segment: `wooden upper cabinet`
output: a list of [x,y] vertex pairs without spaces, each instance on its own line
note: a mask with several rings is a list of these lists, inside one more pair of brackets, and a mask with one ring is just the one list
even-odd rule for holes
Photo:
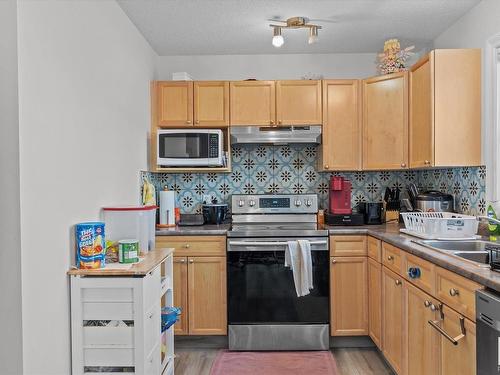
[[317,125],[322,124],[322,104],[321,81],[317,80],[294,80],[292,81],[276,81],[276,116],[278,125]]
[[157,126],[191,126],[193,123],[193,82],[183,81],[161,81],[156,83],[157,97]]
[[276,121],[276,106],[275,81],[236,81],[230,83],[230,119],[231,125],[274,125]]
[[334,336],[343,336],[364,335],[368,335],[368,289],[367,256],[362,257],[339,257],[331,258],[330,286],[331,298],[331,334]]
[[322,143],[319,161],[319,170],[359,170],[361,167],[361,142],[360,99],[359,80],[325,80],[323,83],[323,126]]
[[226,257],[188,257],[188,283],[189,289],[188,293],[189,307],[189,332],[193,335],[227,335],[227,300],[226,277]]
[[409,137],[410,141],[409,148],[409,159],[410,167],[426,167],[434,165],[434,109],[433,100],[434,84],[433,80],[434,72],[434,63],[433,54],[431,53],[421,60],[410,69],[410,108]]
[[412,67],[410,74],[410,163],[412,167],[435,167],[480,165],[481,161],[481,51],[477,49],[439,49],[431,52]]
[[363,169],[368,170],[399,169],[408,167],[408,72],[401,72],[367,79],[363,81]]
[[196,81],[194,84],[194,122],[195,126],[229,126],[229,82],[225,81]]

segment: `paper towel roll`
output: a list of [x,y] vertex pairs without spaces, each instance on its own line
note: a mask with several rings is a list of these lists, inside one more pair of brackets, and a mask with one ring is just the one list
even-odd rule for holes
[[161,225],[170,225],[175,226],[175,191],[160,191],[159,195],[160,205],[159,217]]

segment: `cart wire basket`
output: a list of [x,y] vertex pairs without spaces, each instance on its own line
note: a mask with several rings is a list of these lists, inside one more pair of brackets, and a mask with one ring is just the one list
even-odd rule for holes
[[406,230],[402,230],[403,232],[428,239],[452,239],[473,238],[477,232],[479,222],[475,216],[466,215],[446,212],[409,212],[405,213],[401,213],[405,226]]

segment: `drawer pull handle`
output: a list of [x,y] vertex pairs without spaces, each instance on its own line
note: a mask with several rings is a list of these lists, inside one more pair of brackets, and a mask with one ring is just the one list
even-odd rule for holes
[[394,256],[390,255],[387,257],[388,262],[389,261],[393,261],[394,260]]
[[193,259],[189,259],[189,263],[192,263],[190,264],[194,263],[194,260]]
[[331,260],[332,264],[335,264],[337,261],[334,259]]
[[458,296],[459,294],[459,290],[454,288],[451,288],[449,291],[450,296]]
[[177,261],[175,262],[177,263],[184,263],[187,261],[185,259],[181,259]]
[[426,300],[424,301],[424,305],[426,308],[430,307],[431,303],[430,301]]
[[434,304],[430,304],[430,307],[431,311],[436,311],[437,309],[437,308]]
[[184,247],[185,248],[187,249],[190,248],[190,244],[185,244]]
[[395,285],[400,286],[402,284],[401,280],[397,279],[395,281]]
[[464,318],[460,316],[459,320],[460,324],[461,332],[458,336],[454,337],[451,336],[439,325],[440,321],[436,321],[430,320],[427,322],[434,328],[442,335],[454,345],[458,345],[458,342],[466,336],[465,323]]

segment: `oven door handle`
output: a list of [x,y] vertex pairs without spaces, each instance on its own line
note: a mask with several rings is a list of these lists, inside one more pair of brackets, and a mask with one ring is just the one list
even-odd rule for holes
[[[283,242],[275,241],[277,242],[269,241],[261,241],[257,242],[257,241],[252,242],[248,241],[229,241],[229,245],[238,246],[287,246],[289,242]],[[309,241],[311,245],[325,245],[328,243],[326,239],[321,241]]]

